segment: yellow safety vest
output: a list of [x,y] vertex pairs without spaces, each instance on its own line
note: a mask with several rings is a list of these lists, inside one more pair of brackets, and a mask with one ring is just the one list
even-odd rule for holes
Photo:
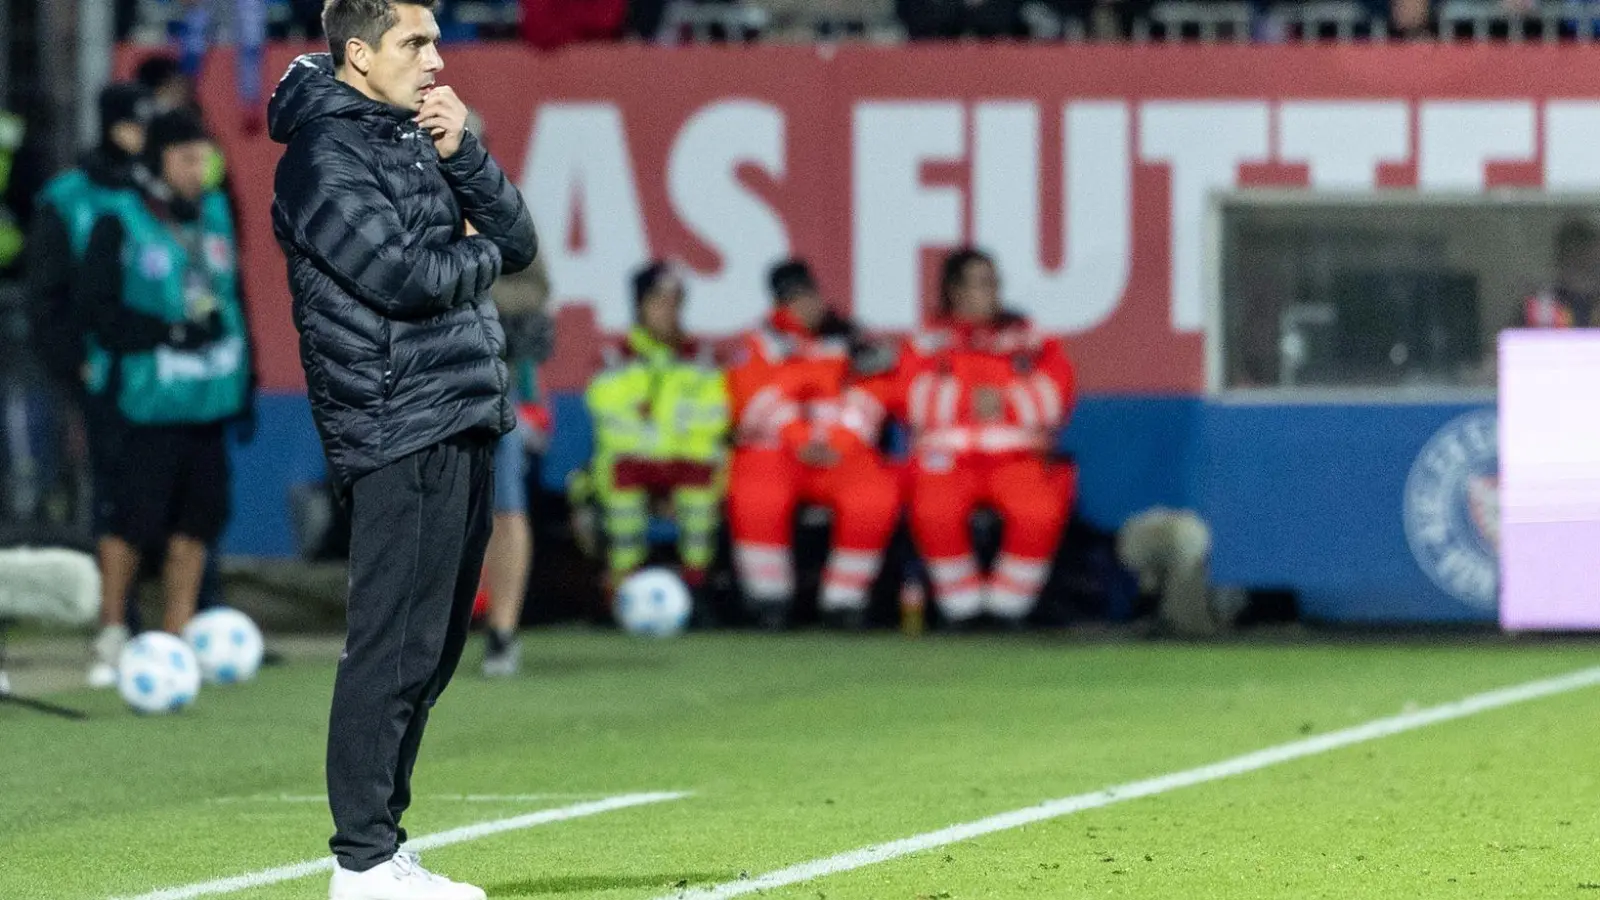
[[661,343],[637,326],[627,337],[633,357],[616,360],[594,379],[585,397],[594,420],[597,460],[633,455],[651,459],[713,462],[721,457],[730,418],[724,374],[705,361],[684,360],[676,349]]
[[[0,110],[0,196],[4,195],[9,187],[15,158],[22,145],[26,132],[24,120],[19,116]],[[16,219],[14,212],[0,202],[0,268],[9,267],[21,254],[24,236],[20,223]]]

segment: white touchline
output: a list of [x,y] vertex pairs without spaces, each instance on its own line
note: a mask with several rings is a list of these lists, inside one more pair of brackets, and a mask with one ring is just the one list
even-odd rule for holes
[[[624,795],[465,826],[409,840],[406,845],[409,849],[421,851],[479,839],[496,834],[633,807],[682,799],[690,795],[686,792],[656,792]],[[332,856],[211,881],[158,890],[121,900],[183,900],[231,893],[332,871],[334,864]]]
[[1072,814],[1235,776],[1326,752],[1520,703],[1600,684],[1600,666],[1565,675],[1483,693],[1441,705],[1376,720],[1350,728],[1268,748],[1201,767],[1054,800],[934,831],[803,863],[747,879],[663,895],[655,900],[717,900],[770,890],[876,864],[937,847]]

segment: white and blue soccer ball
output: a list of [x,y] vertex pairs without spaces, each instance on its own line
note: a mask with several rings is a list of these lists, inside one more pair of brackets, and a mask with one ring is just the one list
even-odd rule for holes
[[247,681],[255,676],[263,660],[264,642],[261,631],[247,615],[232,608],[213,608],[197,614],[184,629],[184,639],[192,649],[198,661],[200,671],[206,683],[229,684]]
[[192,704],[197,697],[201,684],[200,666],[186,641],[168,633],[151,631],[140,635],[127,643],[121,653],[118,665],[118,687],[121,697],[137,712],[148,714],[161,714],[180,710]]
[[618,588],[614,603],[615,616],[623,629],[631,634],[653,637],[670,637],[681,633],[688,625],[693,606],[690,591],[679,576],[669,569],[656,567],[644,569],[626,578]]

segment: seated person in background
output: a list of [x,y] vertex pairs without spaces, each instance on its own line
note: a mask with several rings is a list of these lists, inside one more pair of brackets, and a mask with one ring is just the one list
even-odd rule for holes
[[[892,405],[911,428],[912,472],[910,511],[913,538],[928,567],[941,615],[955,624],[987,612],[1002,621],[1021,622],[1035,607],[1068,517],[1076,485],[1076,467],[1053,459],[1058,433],[1068,420],[1074,398],[1074,370],[1060,342],[1035,332],[1026,317],[1001,307],[996,263],[984,252],[968,248],[954,252],[944,261],[938,320],[910,340],[900,360]],[[973,553],[968,520],[978,505],[992,506],[1002,520],[1001,551],[992,574],[985,578]]]
[[686,294],[683,279],[670,265],[657,261],[645,266],[633,279],[636,323],[619,346],[608,352],[607,366],[590,385],[585,398],[594,422],[596,445],[591,474],[593,491],[600,501],[608,546],[609,589],[613,589],[648,558],[647,530],[651,498],[669,498],[678,530],[683,579],[692,589],[701,585],[714,554],[728,418],[727,393],[723,374],[713,367],[711,357],[683,334],[679,318]]
[[1513,327],[1536,328],[1563,328],[1600,326],[1600,262],[1600,231],[1587,221],[1573,218],[1562,225],[1555,238],[1556,278],[1554,283],[1524,299],[1513,322]]
[[736,568],[746,597],[765,626],[783,623],[794,592],[792,526],[797,503],[825,505],[833,512],[832,550],[824,570],[820,608],[832,625],[858,625],[901,510],[900,474],[887,465],[876,447],[877,428],[869,429],[851,401],[859,375],[852,362],[864,355],[852,324],[829,311],[806,264],[795,259],[775,267],[769,279],[776,308],[766,323],[743,338],[728,376],[736,426],[729,495],[729,510]]

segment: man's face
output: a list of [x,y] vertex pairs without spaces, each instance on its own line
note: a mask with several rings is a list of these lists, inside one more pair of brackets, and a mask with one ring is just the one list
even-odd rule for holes
[[675,279],[668,278],[645,295],[641,302],[640,313],[640,324],[656,338],[669,338],[677,333],[679,312],[683,298],[683,288]]
[[436,74],[443,69],[443,62],[438,51],[440,32],[432,12],[425,7],[403,3],[394,5],[398,20],[394,27],[384,33],[376,48],[354,40],[361,48],[358,68],[364,69],[367,85],[373,98],[390,105],[415,111],[420,109],[426,92],[433,86]]
[[809,329],[814,330],[821,325],[827,311],[827,306],[820,293],[814,290],[803,290],[790,295],[786,303],[787,308],[795,317]]
[[192,202],[198,200],[206,190],[210,145],[208,141],[192,141],[165,148],[162,152],[162,178],[177,196]]
[[951,289],[952,312],[957,318],[974,322],[986,322],[994,318],[1000,311],[999,288],[998,276],[993,266],[984,260],[978,259],[968,263]]

